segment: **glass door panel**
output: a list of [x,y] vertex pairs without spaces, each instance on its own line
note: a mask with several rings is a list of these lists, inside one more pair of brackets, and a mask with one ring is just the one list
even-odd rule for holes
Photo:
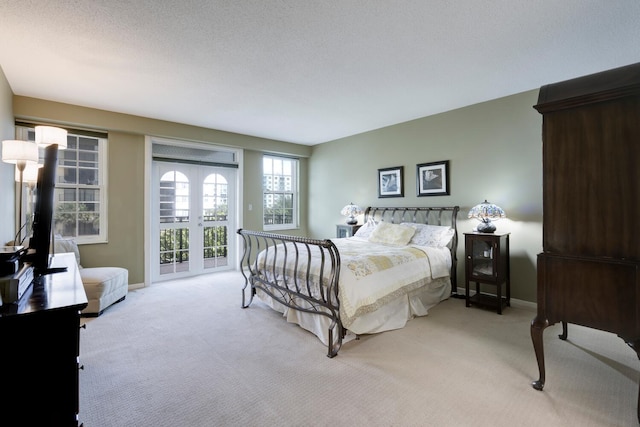
[[205,270],[215,268],[228,266],[228,235],[229,229],[228,225],[229,217],[229,187],[227,178],[220,173],[208,173],[203,182],[203,254],[204,262],[203,266]]
[[237,171],[231,168],[186,164],[182,163],[154,162],[155,199],[154,204],[157,235],[152,237],[154,252],[151,257],[158,263],[152,266],[153,280],[164,280],[211,272],[217,269],[228,269],[234,267],[235,240],[228,235],[235,230],[235,183]]
[[494,274],[493,246],[491,241],[489,241],[478,239],[474,239],[472,242],[472,256],[471,260],[472,264],[471,272],[472,276],[493,276]]
[[159,234],[159,275],[189,272],[190,268],[189,233],[190,223],[191,201],[190,181],[187,175],[189,169],[181,171],[177,170],[170,170],[161,174],[159,185],[159,219],[160,225]]

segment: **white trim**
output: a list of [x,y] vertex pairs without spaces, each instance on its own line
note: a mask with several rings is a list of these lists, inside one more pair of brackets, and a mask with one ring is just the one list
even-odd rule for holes
[[[109,211],[108,207],[109,177],[108,166],[109,168],[108,149],[109,142],[108,135],[104,132],[97,132],[102,136],[90,135],[88,136],[81,133],[75,133],[72,126],[69,131],[69,135],[96,139],[98,142],[98,179],[100,184],[94,187],[100,190],[99,208],[100,224],[100,230],[98,235],[89,235],[73,236],[79,245],[98,244],[108,243],[108,233]],[[35,141],[35,125],[23,124],[16,126],[15,130],[17,139]],[[79,189],[78,184],[67,185],[60,183],[56,183],[56,189]],[[19,193],[19,183],[16,183],[16,207]],[[23,212],[26,212],[24,204],[27,203],[28,197],[23,197]],[[30,131],[34,134],[34,138],[30,139],[29,135]],[[61,168],[61,163],[59,159],[57,167]],[[76,164],[76,173],[78,173],[79,166]],[[81,150],[78,144],[75,150]],[[75,203],[80,203],[80,200],[76,200]],[[14,217],[18,217],[17,211]],[[54,224],[55,222],[55,211],[54,213]],[[53,202],[57,206],[58,202]],[[59,153],[58,158],[62,157]],[[77,159],[78,163],[81,161]]]
[[[237,181],[236,184],[236,198],[237,202],[236,217],[236,225],[238,229],[243,228],[244,199],[243,195],[244,173],[244,149],[238,149],[236,153],[236,160],[238,164],[238,170],[236,176]],[[238,270],[240,265],[240,261],[244,253],[244,249],[242,245],[241,238],[236,232],[238,230],[233,230],[233,234],[236,239],[236,260],[238,260],[235,269]]]
[[[300,223],[300,160],[297,158],[279,155],[264,153],[262,156],[262,179],[261,183],[263,187],[261,192],[262,196],[262,226],[264,231],[294,230],[299,229]],[[264,185],[264,159],[268,157],[274,159],[288,160],[292,162],[295,169],[292,179],[293,189],[292,187],[293,201],[293,209],[292,224],[264,224],[264,214],[265,210],[264,199],[265,192]]]
[[[238,167],[236,175],[236,208],[235,219],[237,228],[241,228],[243,223],[243,170],[244,152],[242,148],[231,147],[199,141],[181,140],[146,135],[145,137],[144,188],[144,238],[148,245],[145,245],[144,266],[144,286],[150,286],[152,282],[152,262],[151,258],[153,251],[151,247],[152,227],[153,223],[151,218],[152,208],[152,197],[153,145],[158,144],[200,149],[202,150],[223,151],[234,153]],[[236,244],[236,260],[241,260],[242,252],[239,235]],[[229,230],[235,235],[235,230]],[[229,235],[229,240],[233,237]]]
[[129,284],[128,287],[128,291],[132,291],[134,290],[141,289],[147,286],[145,283],[136,283],[134,284]]
[[[144,178],[144,242],[151,242],[151,228],[152,224],[150,220],[151,216],[151,197],[152,163],[152,145],[153,141],[150,136],[145,136],[144,163],[144,171],[143,169]],[[144,286],[150,286],[151,282],[151,261],[150,244],[145,245],[144,258]]]

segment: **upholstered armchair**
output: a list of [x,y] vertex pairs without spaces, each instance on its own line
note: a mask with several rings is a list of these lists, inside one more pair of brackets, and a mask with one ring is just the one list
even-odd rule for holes
[[124,300],[128,291],[128,270],[120,267],[99,267],[83,268],[80,262],[80,253],[76,241],[73,239],[63,238],[55,235],[54,244],[55,253],[64,253],[71,252],[75,255],[83,285],[88,301],[88,306],[82,310],[82,315],[95,317],[100,315],[107,308],[113,304]]

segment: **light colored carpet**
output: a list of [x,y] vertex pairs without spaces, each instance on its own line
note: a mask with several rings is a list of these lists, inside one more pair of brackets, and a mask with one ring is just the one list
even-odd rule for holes
[[368,336],[345,343],[338,356],[330,360],[318,338],[285,320],[277,313],[256,301],[249,309],[240,309],[243,279],[239,272],[229,272],[158,284],[129,293],[125,301],[113,306],[96,319],[85,319],[87,328],[81,332],[80,419],[85,427],[134,426],[486,426],[637,426],[636,410],[640,361],[622,340],[611,334],[570,324],[568,342],[558,340],[559,324],[544,331],[547,374],[545,390],[539,393],[529,385],[539,375],[529,332],[533,311],[508,307],[502,316],[477,308],[466,308],[463,300],[450,299],[433,308],[428,316],[411,320],[404,329]]

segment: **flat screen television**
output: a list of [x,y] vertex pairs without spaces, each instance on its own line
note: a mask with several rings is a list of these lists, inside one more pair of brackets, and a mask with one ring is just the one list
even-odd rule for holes
[[50,268],[50,253],[54,204],[54,195],[57,169],[58,151],[58,145],[53,144],[48,146],[44,150],[44,165],[39,169],[36,190],[36,198],[34,210],[33,227],[33,233],[29,243],[29,249],[26,256],[26,261],[31,263],[35,276],[42,276],[48,274],[67,270],[64,268]]

